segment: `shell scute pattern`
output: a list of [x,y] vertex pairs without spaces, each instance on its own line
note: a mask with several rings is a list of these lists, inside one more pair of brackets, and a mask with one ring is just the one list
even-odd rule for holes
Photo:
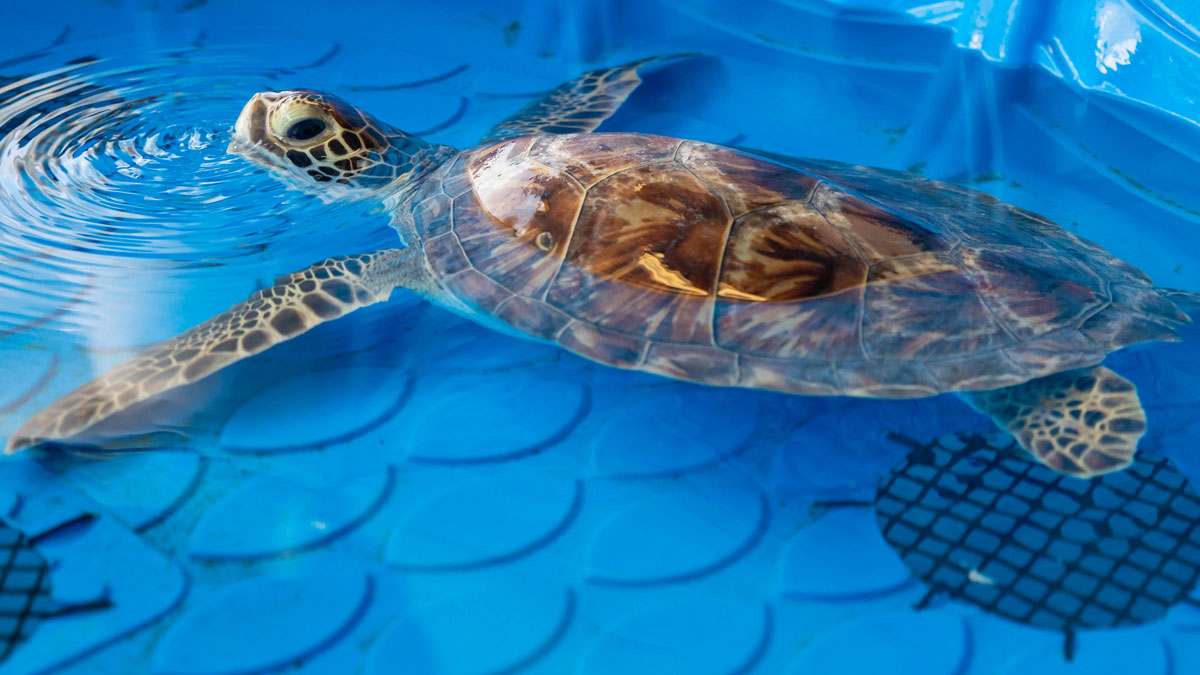
[[1102,361],[1107,353],[1103,344],[1091,340],[1074,328],[1061,328],[1021,343],[1019,348],[1006,349],[1005,354],[1015,363],[1032,372],[1043,370],[1047,372],[1056,372],[1081,368],[1094,365]]
[[870,265],[894,258],[929,252],[951,251],[958,242],[957,232],[950,228],[940,228],[905,215],[903,211],[891,211],[848,192],[836,184],[822,183],[814,192],[811,201],[813,206],[836,227],[859,252],[862,259]]
[[768,163],[713,145],[692,141],[683,141],[675,157],[676,161],[708,184],[711,190],[726,203],[732,218],[738,218],[750,211],[775,204],[784,199],[807,201],[820,182],[815,177],[774,164]]
[[1159,292],[1143,284],[1119,283],[1112,283],[1109,287],[1113,302],[1118,304],[1137,307],[1154,320],[1171,324],[1189,323],[1189,317]]
[[424,216],[429,237],[435,237],[450,232],[452,223],[452,211],[453,203],[450,197],[439,191],[430,195],[420,202],[417,208]]
[[[753,303],[767,301],[775,303],[806,299],[861,287],[866,280],[868,267],[858,252],[826,217],[802,201],[785,201],[740,215],[733,222],[728,235],[717,292],[718,297],[734,301],[743,300]],[[731,326],[718,331],[724,336],[734,340]]]
[[962,246],[958,252],[963,268],[970,271],[981,298],[1005,328],[1017,338],[1022,340],[1041,335],[1066,325],[1076,324],[1110,305],[1108,284],[1087,267],[1065,256],[1015,247],[999,246]]
[[1180,337],[1174,328],[1148,317],[1139,310],[1130,311],[1124,308],[1114,308],[1108,311],[1098,313],[1085,321],[1079,329],[1086,338],[1101,344],[1124,345],[1147,340],[1178,341]]
[[543,302],[515,295],[511,295],[496,308],[495,313],[497,317],[516,328],[542,339],[555,339],[572,320],[570,316],[558,309]]
[[582,356],[616,367],[633,368],[641,365],[650,345],[648,341],[634,338],[614,331],[603,329],[588,323],[571,321],[557,339],[563,347]]
[[[484,217],[456,219],[455,232],[467,255],[479,271],[515,293],[528,297],[540,297],[545,293],[558,269],[584,196],[584,189],[568,176],[533,162],[510,160],[513,153],[521,152],[521,140],[510,144],[504,144],[477,160],[473,172],[473,193],[456,198],[456,203],[471,199]],[[512,189],[519,184],[523,189]]]
[[858,286],[806,300],[776,302],[722,302],[717,308],[718,343],[723,347],[738,350],[743,353],[785,359],[827,359],[834,361],[863,359],[860,315],[862,310],[863,286]]
[[939,381],[924,362],[918,361],[890,360],[845,362],[838,364],[836,370],[837,383],[841,391],[871,392],[871,396],[882,398],[908,398],[934,395],[943,390],[945,385]]
[[[973,238],[970,233],[983,233],[982,238],[991,243],[1043,248],[1052,247],[1028,236],[1029,229],[1024,227],[1014,230],[1003,224],[1009,221],[1008,206],[991,195],[953,184],[929,180],[916,175],[873,167],[858,166],[827,160],[795,160],[780,158],[784,162],[817,176],[853,195],[864,197],[893,213],[903,213],[931,228],[935,228],[942,236],[956,241]],[[1057,237],[1060,228],[1050,223],[1046,236]],[[1042,223],[1049,223],[1033,214],[1032,223],[1043,231]],[[999,227],[988,227],[987,223],[997,223]]]
[[731,351],[707,346],[660,342],[650,343],[642,368],[647,371],[666,376],[712,385],[731,386],[737,384],[739,379],[738,366],[739,355]]
[[[1009,346],[1015,341],[995,320],[976,290],[975,282],[950,255],[941,253],[892,259],[873,265],[864,293],[863,346],[867,354],[885,359],[936,359],[964,353]],[[943,304],[944,298],[956,298],[954,312],[947,312]]]
[[[516,138],[464,153],[440,171],[416,216],[430,263],[452,294],[516,327],[598,361],[695,381],[811,394],[904,397],[1009,386],[1065,369],[1095,365],[1110,351],[1141,340],[1171,338],[1183,315],[1153,291],[1141,273],[1046,220],[973,190],[890,171],[803,160],[777,163],[722,146],[637,134],[583,134]],[[452,199],[450,219],[437,195]]]
[[942,386],[943,391],[952,389],[966,391],[987,390],[1017,385],[1030,379],[1032,370],[1014,361],[1002,350],[982,350],[939,360],[932,360],[925,362],[929,371]]
[[452,232],[447,232],[424,242],[424,246],[432,269],[443,278],[447,279],[472,267],[456,235]]
[[626,134],[584,134],[574,136],[540,137],[529,148],[536,161],[550,168],[562,171],[571,176],[585,188],[589,188],[607,177],[630,168],[672,162],[679,147],[681,141],[664,137]]
[[441,190],[457,202],[459,196],[469,195],[470,183],[466,168],[467,158],[460,154],[444,171],[439,171],[441,178]]
[[474,268],[468,268],[447,279],[446,284],[451,291],[460,297],[469,298],[482,310],[494,314],[496,309],[510,297],[513,293]]
[[738,385],[752,388],[767,389],[805,395],[826,396],[837,395],[842,389],[832,362],[825,359],[782,359],[740,354],[738,360],[740,368]]
[[636,167],[620,172],[592,187],[580,212],[565,260],[545,300],[581,321],[595,323],[629,335],[683,343],[712,343],[712,290],[728,217],[723,204],[706,190],[704,185],[687,171],[676,167]]

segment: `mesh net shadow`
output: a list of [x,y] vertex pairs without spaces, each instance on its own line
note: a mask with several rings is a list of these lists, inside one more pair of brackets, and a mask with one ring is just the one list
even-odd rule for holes
[[875,506],[878,525],[887,541],[932,594],[944,594],[1016,622],[1073,635],[1076,628],[1097,629],[1142,624],[1162,618],[1171,606],[1187,599],[1200,574],[1200,497],[1166,458],[1139,456],[1129,469],[1090,480],[1067,477],[1019,456],[1015,450],[990,445],[987,437],[973,436],[920,445],[886,477],[877,492]]
[[46,561],[29,545],[28,540],[16,530],[0,524],[0,661],[4,660],[18,644],[29,638],[42,618],[50,613],[54,604],[50,597],[50,586]]

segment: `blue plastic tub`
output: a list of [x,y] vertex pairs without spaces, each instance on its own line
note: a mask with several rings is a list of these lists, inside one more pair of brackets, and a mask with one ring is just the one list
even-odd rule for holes
[[[604,368],[552,348],[499,335],[398,292],[392,302],[353,314],[213,377],[168,411],[191,438],[165,449],[100,457],[41,450],[0,462],[0,655],[0,673],[986,673],[1200,673],[1200,497],[1200,329],[1184,328],[1184,342],[1128,348],[1109,361],[1140,388],[1151,422],[1134,469],[1088,484],[1010,458],[1012,441],[952,396],[905,402],[808,398],[702,387]],[[331,255],[395,245],[386,217],[361,204],[329,204],[285,190],[223,150],[242,102],[257,90],[305,87],[336,92],[398,126],[461,148],[542,91],[589,69],[656,54],[701,51],[707,57],[651,80],[603,130],[641,131],[904,170],[968,185],[1047,216],[1145,271],[1161,286],[1200,292],[1200,5],[1179,0],[906,2],[902,0],[362,2],[167,0],[97,3],[50,0],[0,6],[0,438],[49,402],[138,349],[217,313],[275,277]]]

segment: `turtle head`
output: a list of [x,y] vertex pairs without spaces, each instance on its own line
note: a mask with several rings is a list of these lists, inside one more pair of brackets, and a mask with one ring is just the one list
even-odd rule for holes
[[297,176],[303,183],[313,187],[337,185],[375,190],[406,182],[431,167],[431,148],[439,148],[381,122],[361,110],[334,96],[309,90],[256,93],[245,105],[237,121],[229,151]]

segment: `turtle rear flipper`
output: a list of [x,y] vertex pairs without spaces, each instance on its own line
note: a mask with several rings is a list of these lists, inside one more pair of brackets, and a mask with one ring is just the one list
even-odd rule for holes
[[670,60],[698,56],[698,54],[677,54],[646,58],[623,65],[590,71],[546,93],[491,129],[485,138],[489,141],[519,136],[582,133],[594,131],[620,107],[641,82],[638,70],[646,66]]
[[1131,463],[1139,441],[1146,428],[1146,418],[1133,383],[1101,365],[1089,369],[1070,371],[1035,379],[1019,385],[996,390],[966,393],[965,397],[975,408],[988,415],[1001,427],[1013,434],[1020,444],[1039,461],[1061,473],[1086,478],[1122,469]]
[[22,426],[9,439],[5,451],[10,454],[43,442],[71,439],[128,407],[164,392],[191,383],[279,343],[295,337],[324,322],[340,317],[356,309],[387,300],[399,281],[412,275],[406,264],[417,259],[409,249],[389,249],[374,253],[330,258],[304,270],[278,278],[273,286],[259,291],[227,311],[176,336],[147,349],[52,403]]

